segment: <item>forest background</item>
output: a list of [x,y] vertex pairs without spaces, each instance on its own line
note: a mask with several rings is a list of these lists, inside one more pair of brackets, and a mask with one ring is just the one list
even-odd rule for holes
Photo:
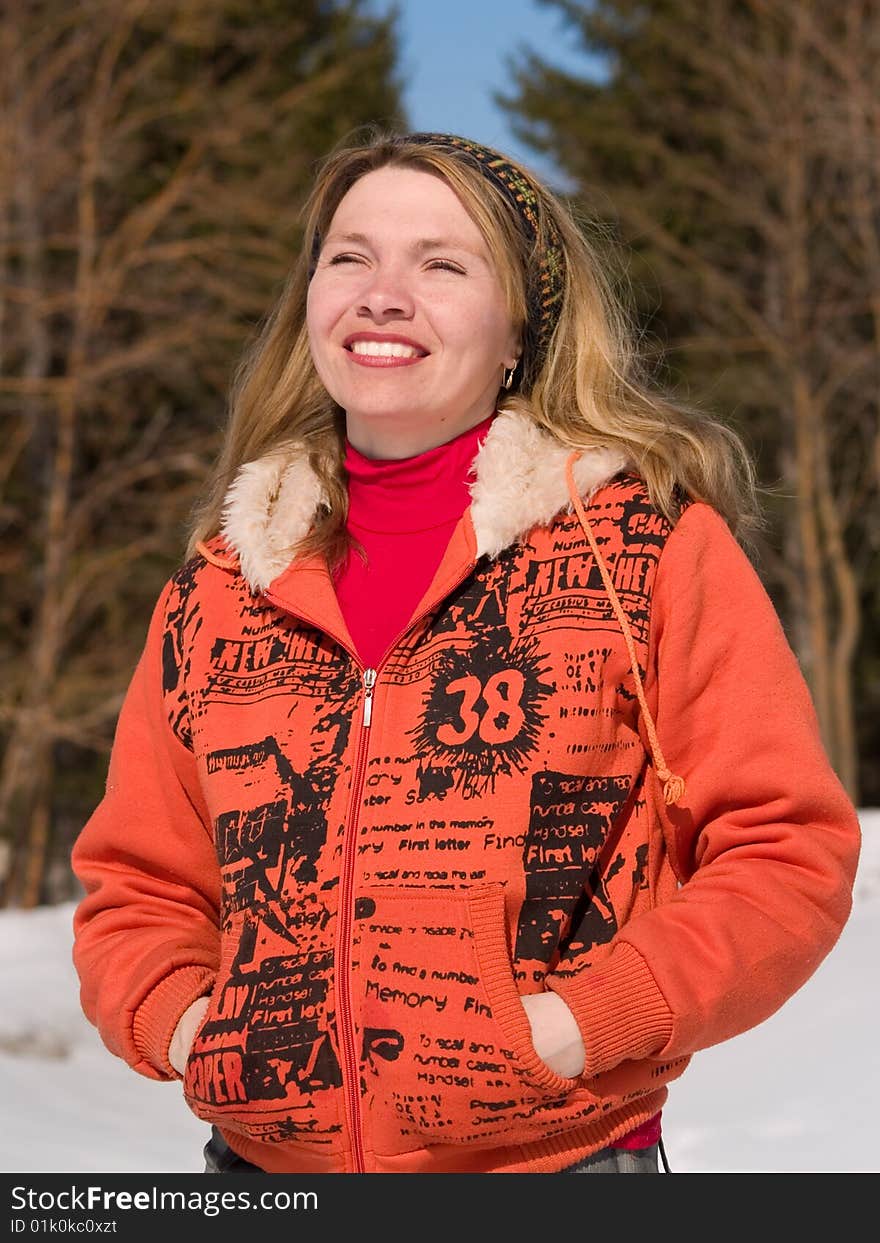
[[[6,0],[0,9],[0,700],[0,904],[25,908],[67,900],[77,892],[68,861],[72,842],[102,795],[116,718],[162,584],[181,561],[190,513],[220,441],[234,369],[279,294],[300,239],[299,209],[320,158],[364,124],[409,128],[401,74],[401,5],[381,7],[361,0]],[[859,808],[880,806],[880,652],[875,641],[880,613],[880,3],[862,0],[538,0],[600,73],[585,74],[548,45],[517,48],[497,101],[522,147],[570,204],[607,261],[656,384],[735,426],[754,454],[767,524],[749,549],[808,680],[831,763]]]

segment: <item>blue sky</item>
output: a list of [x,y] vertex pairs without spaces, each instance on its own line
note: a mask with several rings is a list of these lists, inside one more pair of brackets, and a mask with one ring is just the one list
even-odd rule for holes
[[[511,131],[505,113],[493,103],[492,92],[511,88],[507,60],[526,46],[554,63],[585,76],[599,76],[601,66],[580,49],[576,34],[564,25],[557,10],[532,0],[398,0],[401,53],[400,75],[404,83],[404,100],[413,128],[459,133],[496,148],[521,161],[560,188],[560,179],[555,168],[518,142]],[[370,0],[370,8],[385,14],[393,7],[392,0]]]

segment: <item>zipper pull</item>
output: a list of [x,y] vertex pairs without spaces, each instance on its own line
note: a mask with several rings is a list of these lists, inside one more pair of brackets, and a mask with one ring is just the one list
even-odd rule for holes
[[363,671],[363,683],[365,696],[364,701],[364,709],[363,724],[365,728],[369,728],[371,722],[373,695],[377,675],[375,669],[370,668]]

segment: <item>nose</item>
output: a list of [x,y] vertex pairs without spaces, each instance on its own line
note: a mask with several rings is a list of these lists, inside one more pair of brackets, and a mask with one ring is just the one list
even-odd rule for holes
[[374,269],[366,286],[360,289],[358,314],[380,324],[396,319],[412,319],[414,312],[414,300],[402,272],[388,266],[379,266]]

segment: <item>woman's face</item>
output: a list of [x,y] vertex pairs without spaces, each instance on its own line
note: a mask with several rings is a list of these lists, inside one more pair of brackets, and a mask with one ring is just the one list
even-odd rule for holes
[[311,352],[319,377],[334,400],[346,411],[348,440],[364,455],[379,458],[404,458],[442,444],[488,417],[494,409],[504,369],[513,366],[520,348],[499,279],[481,232],[447,182],[429,173],[400,167],[382,167],[363,176],[345,193],[330,223],[308,293],[307,321]]

